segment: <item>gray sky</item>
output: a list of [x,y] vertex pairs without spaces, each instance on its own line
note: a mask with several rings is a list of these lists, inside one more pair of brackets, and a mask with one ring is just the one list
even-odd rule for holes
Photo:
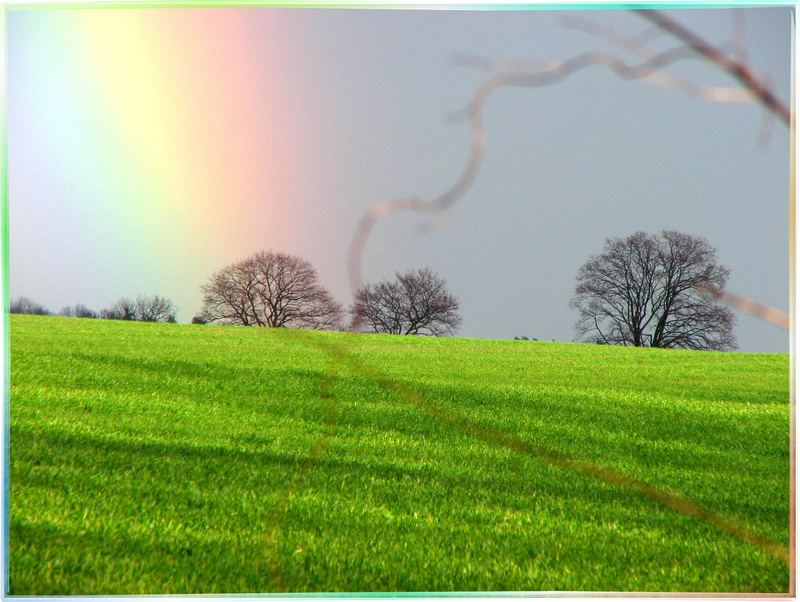
[[[419,233],[420,215],[393,215],[378,223],[364,251],[364,279],[380,279],[407,268],[429,266],[444,277],[461,302],[464,321],[458,336],[496,338],[524,336],[572,341],[576,313],[568,308],[579,266],[610,237],[625,236],[637,230],[675,229],[708,238],[731,273],[729,290],[787,311],[788,307],[788,128],[774,120],[768,145],[759,144],[764,111],[757,105],[708,103],[637,81],[623,81],[602,67],[592,67],[549,87],[499,90],[484,111],[487,142],[484,164],[473,186],[431,232]],[[263,219],[232,221],[221,240],[237,243],[203,245],[210,260],[171,270],[139,244],[114,247],[127,268],[115,270],[100,256],[87,268],[85,239],[110,230],[102,224],[92,229],[75,216],[64,228],[49,225],[55,201],[71,193],[70,206],[93,203],[90,169],[79,194],[59,187],[57,178],[47,178],[42,157],[27,134],[39,115],[24,100],[48,82],[23,75],[31,53],[25,43],[38,27],[35,14],[9,18],[9,123],[11,207],[11,296],[28,295],[54,310],[79,301],[97,309],[126,294],[157,293],[173,298],[180,308],[179,319],[188,322],[201,305],[199,287],[213,270],[263,247],[300,254],[314,263],[323,281],[341,302],[350,303],[346,266],[347,248],[359,217],[373,201],[412,194],[430,198],[445,190],[462,171],[469,150],[468,125],[447,120],[449,112],[464,107],[487,74],[452,63],[454,55],[466,53],[494,59],[562,60],[585,51],[604,50],[636,61],[597,37],[564,26],[563,18],[572,13],[628,35],[644,35],[654,50],[665,50],[678,44],[627,11],[430,11],[245,9],[257,35],[259,23],[291,34],[292,71],[287,77],[286,102],[302,113],[304,153],[290,159],[299,162],[292,219],[270,225]],[[748,55],[755,70],[768,75],[779,97],[788,102],[790,86],[790,9],[743,9]],[[735,23],[732,10],[684,10],[669,14],[715,44],[731,43]],[[788,352],[789,334],[759,320],[739,314],[736,332],[741,350]],[[672,65],[669,71],[705,85],[735,85],[730,79],[697,59]],[[211,67],[204,75],[212,87],[225,73]],[[262,167],[256,157],[245,168],[257,175]],[[263,60],[253,46],[253,65]]]

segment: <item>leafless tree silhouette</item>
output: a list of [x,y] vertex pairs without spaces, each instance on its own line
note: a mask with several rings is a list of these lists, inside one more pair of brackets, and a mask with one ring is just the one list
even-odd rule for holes
[[104,319],[126,320],[148,322],[176,322],[176,309],[172,301],[158,295],[150,296],[139,295],[135,300],[124,298],[119,299],[112,308],[103,309],[100,313],[100,317]]
[[50,311],[40,304],[33,301],[26,297],[18,297],[10,302],[9,313],[14,314],[50,315]]
[[736,348],[732,330],[736,318],[730,310],[698,290],[723,291],[730,271],[717,263],[715,251],[705,239],[673,231],[663,231],[655,236],[640,231],[625,238],[607,239],[602,253],[592,257],[580,268],[577,278],[576,294],[571,304],[580,314],[576,327],[580,338],[587,341],[609,344],[671,348],[726,350]]
[[461,322],[458,300],[447,291],[445,281],[427,268],[396,274],[396,279],[363,286],[357,291],[352,309],[354,329],[364,328],[381,333],[415,335],[419,334],[438,336],[453,334]]
[[135,314],[137,320],[147,322],[176,322],[176,309],[172,301],[157,295],[148,297],[142,296],[137,297],[135,304]]
[[99,314],[82,304],[78,304],[73,307],[69,306],[65,307],[60,310],[59,315],[66,317],[89,318],[97,318]]
[[202,317],[208,322],[269,327],[295,327],[317,329],[336,329],[340,327],[343,314],[342,308],[319,282],[316,271],[310,263],[302,258],[272,251],[264,251],[228,266],[215,273],[201,289],[204,295]]
[[112,307],[103,309],[100,312],[100,318],[104,319],[121,320],[135,320],[135,302],[127,298],[120,298]]

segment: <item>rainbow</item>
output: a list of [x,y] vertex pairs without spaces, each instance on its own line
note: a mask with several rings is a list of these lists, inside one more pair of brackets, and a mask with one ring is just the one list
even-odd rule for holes
[[[304,66],[295,58],[294,33],[277,20],[276,10],[219,8],[97,9],[16,10],[10,13],[9,91],[12,98],[9,137],[11,213],[23,210],[25,192],[15,189],[13,158],[34,150],[21,148],[22,141],[43,151],[44,177],[58,183],[57,190],[84,191],[86,195],[59,210],[81,224],[101,264],[104,251],[151,262],[165,276],[194,291],[211,270],[260,248],[286,248],[303,210],[304,199],[298,193],[303,176],[303,160],[314,139],[306,124],[307,107],[297,102]],[[135,292],[110,282],[119,295]],[[18,120],[28,124],[26,131],[14,131]],[[147,281],[130,286],[147,293]],[[95,270],[107,274],[108,265]]]

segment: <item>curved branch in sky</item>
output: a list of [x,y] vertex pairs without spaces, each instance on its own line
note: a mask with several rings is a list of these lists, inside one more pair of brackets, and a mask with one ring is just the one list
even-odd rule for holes
[[[466,110],[462,112],[469,120],[471,132],[471,144],[469,158],[457,180],[443,193],[429,200],[418,197],[407,197],[383,200],[371,205],[359,221],[348,251],[348,273],[350,286],[353,294],[362,286],[362,266],[363,252],[370,234],[378,220],[397,213],[412,212],[431,215],[443,212],[457,202],[469,189],[480,171],[485,150],[485,135],[483,119],[483,109],[490,96],[499,89],[507,87],[536,87],[554,84],[587,67],[603,66],[624,80],[636,80],[678,91],[708,102],[760,103],[789,124],[789,111],[747,66],[739,63],[658,11],[646,10],[633,10],[638,14],[687,44],[658,54],[638,48],[637,54],[646,58],[639,64],[629,64],[619,57],[603,51],[586,52],[565,60],[544,62],[534,61],[491,61],[477,57],[459,57],[458,63],[488,70],[493,73],[475,92]],[[730,73],[743,84],[744,88],[705,86],[677,77],[662,70],[672,63],[695,55],[695,53]],[[719,300],[748,313],[756,302],[732,304],[731,298],[722,296]],[[788,315],[774,308],[770,308],[772,316],[782,313],[788,326]],[[751,314],[763,318],[767,313],[758,310]],[[627,40],[628,46],[635,47],[639,42]],[[783,318],[777,320],[771,322],[782,324]]]

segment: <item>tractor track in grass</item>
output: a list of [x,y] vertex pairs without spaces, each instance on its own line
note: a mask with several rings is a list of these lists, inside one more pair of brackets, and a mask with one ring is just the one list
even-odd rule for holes
[[646,499],[685,516],[704,523],[744,543],[754,546],[786,565],[790,566],[790,550],[781,543],[759,534],[746,525],[712,510],[688,498],[662,489],[613,469],[568,454],[528,442],[517,436],[483,426],[431,403],[416,389],[396,379],[391,378],[376,368],[368,365],[354,356],[344,343],[323,343],[304,331],[291,330],[292,336],[311,344],[331,355],[328,372],[320,382],[320,395],[327,403],[323,432],[312,449],[307,461],[300,470],[283,508],[284,512],[312,469],[328,448],[336,426],[335,403],[331,390],[332,384],[338,376],[338,370],[345,364],[361,375],[413,406],[462,433],[494,446],[536,459],[558,468],[569,470],[605,483],[632,491]]

